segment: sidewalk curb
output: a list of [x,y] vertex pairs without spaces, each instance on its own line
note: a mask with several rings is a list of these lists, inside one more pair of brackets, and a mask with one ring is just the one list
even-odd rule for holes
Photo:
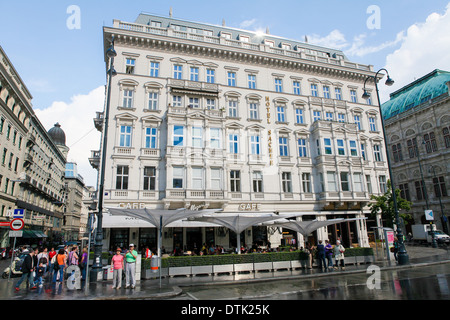
[[90,300],[103,300],[103,301],[107,300],[111,301],[132,300],[142,300],[157,299],[174,297],[182,294],[182,289],[178,286],[174,286],[172,287],[173,291],[172,292],[148,294],[145,293],[141,295],[137,296],[131,296],[133,297],[128,296],[106,297],[94,298]]

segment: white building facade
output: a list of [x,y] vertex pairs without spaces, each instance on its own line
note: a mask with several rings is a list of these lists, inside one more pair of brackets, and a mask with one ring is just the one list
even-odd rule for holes
[[[369,217],[370,195],[384,193],[388,177],[388,171],[378,106],[361,98],[365,79],[375,74],[370,66],[349,62],[341,51],[316,46],[269,35],[145,14],[141,14],[134,24],[115,20],[113,26],[104,28],[105,52],[113,38],[117,55],[114,65],[117,75],[112,79],[105,177],[105,207],[152,208],[164,209],[189,208],[216,208],[228,212],[262,212],[303,213],[302,220]],[[297,241],[309,241],[342,239],[346,245],[368,246],[370,230],[366,219],[317,230],[308,240],[288,230],[254,226],[241,234],[241,242],[250,245],[254,242],[264,245],[270,242],[272,247]],[[165,228],[162,245],[169,251],[178,247],[189,250],[210,242],[230,248],[236,245],[236,235],[224,228],[186,227],[180,223],[180,228]],[[114,217],[104,214],[105,247],[126,246],[130,241],[140,246],[156,246],[156,229],[140,221]],[[92,151],[91,165],[98,168],[101,155],[99,151]],[[103,113],[98,111],[95,124],[102,131]],[[373,90],[373,84],[369,84],[368,90]]]

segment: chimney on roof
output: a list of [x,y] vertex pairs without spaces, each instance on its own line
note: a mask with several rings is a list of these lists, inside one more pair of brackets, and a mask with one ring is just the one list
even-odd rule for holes
[[173,14],[173,9],[171,6],[169,12],[169,17],[172,18]]
[[266,34],[270,34],[269,27],[266,27]]
[[226,26],[225,21],[225,19],[223,19],[222,22],[222,26]]

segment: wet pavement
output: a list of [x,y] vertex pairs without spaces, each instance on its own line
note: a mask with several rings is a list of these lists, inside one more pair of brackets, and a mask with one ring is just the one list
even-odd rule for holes
[[[69,290],[66,284],[45,282],[42,288],[28,290],[23,283],[19,292],[14,291],[14,287],[19,278],[0,279],[0,300],[60,300],[64,301],[85,300],[108,300],[112,301],[135,300],[233,300],[237,299],[254,300],[306,300],[329,299],[411,300],[418,299],[449,300],[450,268],[450,252],[446,249],[437,249],[419,246],[407,246],[410,262],[407,266],[399,266],[394,262],[378,261],[373,264],[379,272],[373,282],[378,288],[370,289],[367,282],[372,273],[367,272],[369,264],[347,265],[345,271],[336,270],[325,273],[315,269],[268,272],[257,272],[231,275],[180,277],[166,277],[161,279],[161,288],[159,278],[138,281],[135,289],[111,289],[112,281],[93,282],[79,290]],[[7,265],[8,261],[2,261],[0,265],[1,271]]]

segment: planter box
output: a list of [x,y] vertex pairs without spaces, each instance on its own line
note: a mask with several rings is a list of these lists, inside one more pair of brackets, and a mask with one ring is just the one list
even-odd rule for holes
[[291,260],[293,261],[290,261],[291,268],[292,270],[304,268],[302,266],[302,263],[298,260],[294,261],[296,260]]
[[287,270],[291,268],[291,262],[289,261],[274,261],[273,264],[273,269],[276,271],[282,269],[287,269]]
[[191,267],[189,266],[187,267],[170,267],[169,270],[169,274],[167,274],[171,277],[175,276],[180,275],[190,276],[192,274],[191,271]]
[[245,263],[241,264],[235,264],[234,267],[234,271],[237,272],[249,271],[253,271],[253,263]]
[[273,267],[272,262],[262,262],[258,263],[254,263],[254,270],[257,271],[266,270],[271,271]]
[[233,273],[234,271],[234,265],[232,264],[228,264],[224,265],[214,265],[213,268],[213,272],[214,274],[225,273]]
[[192,266],[192,272],[191,270],[192,275],[203,274],[207,274],[209,275],[213,273],[213,269],[211,265],[207,265],[205,266]]

